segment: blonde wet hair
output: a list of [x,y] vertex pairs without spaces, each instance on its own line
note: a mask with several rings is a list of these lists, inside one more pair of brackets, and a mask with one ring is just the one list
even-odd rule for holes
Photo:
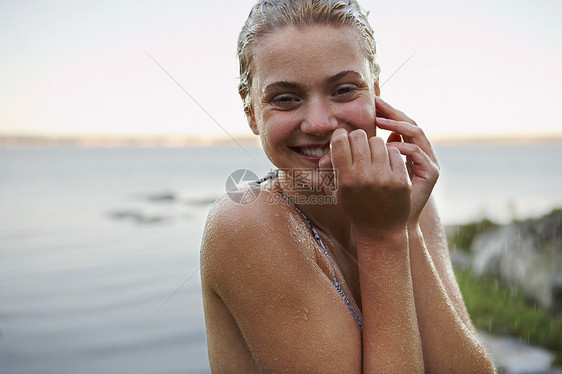
[[300,27],[310,25],[329,25],[337,27],[349,26],[357,31],[369,62],[374,79],[378,79],[380,69],[375,60],[376,50],[374,32],[367,19],[368,15],[355,0],[259,0],[253,7],[239,35],[238,42],[238,54],[240,73],[240,79],[238,89],[244,103],[244,110],[248,109],[250,105],[250,89],[252,81],[251,67],[252,61],[252,46],[256,40],[263,36],[285,27],[292,26]]

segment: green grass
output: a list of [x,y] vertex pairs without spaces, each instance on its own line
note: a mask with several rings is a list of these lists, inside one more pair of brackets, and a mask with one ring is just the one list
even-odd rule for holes
[[562,365],[562,317],[556,317],[526,301],[522,293],[502,287],[493,277],[487,276],[479,278],[467,271],[456,269],[455,273],[466,305],[472,320],[476,328],[495,335],[508,335],[517,337],[526,342],[546,348],[555,352],[556,356],[553,365]]

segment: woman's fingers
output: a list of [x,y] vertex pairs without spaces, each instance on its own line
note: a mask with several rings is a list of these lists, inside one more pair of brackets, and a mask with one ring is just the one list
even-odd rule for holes
[[369,139],[370,153],[370,159],[372,164],[379,166],[379,170],[375,170],[375,172],[380,172],[380,165],[384,166],[389,165],[389,168],[392,169],[389,160],[388,151],[386,146],[381,138],[377,137],[372,137]]
[[[374,165],[389,165],[387,150],[383,140],[377,137],[368,138],[365,130],[355,130],[348,134],[344,129],[337,129],[332,136],[330,147],[331,162],[334,167],[340,168],[344,167],[350,170],[352,166],[354,170],[362,170],[367,171]],[[329,165],[327,158],[322,158],[319,163],[319,167],[324,167]]]
[[413,163],[415,177],[423,178],[425,180],[437,180],[439,173],[439,169],[435,162],[418,146],[410,143],[395,142],[393,143],[388,143],[387,146],[398,149],[402,154],[407,156]]
[[343,128],[338,128],[333,132],[330,142],[330,148],[331,162],[333,166],[341,171],[346,171],[351,169],[352,161],[351,147],[349,141],[348,134]]
[[[319,167],[324,168],[334,167],[342,175],[352,176],[358,173],[359,178],[365,177],[370,180],[386,180],[392,174],[398,175],[400,179],[408,175],[407,166],[404,162],[400,153],[404,154],[413,159],[415,163],[424,164],[432,162],[419,147],[411,143],[392,142],[385,144],[384,140],[379,137],[368,138],[364,130],[355,130],[348,134],[345,130],[340,128],[333,132],[330,144],[330,152],[321,158],[319,162]],[[422,166],[420,170],[426,168]]]
[[416,144],[431,158],[433,162],[437,163],[437,160],[430,142],[423,131],[420,127],[411,123],[404,121],[397,121],[377,116],[376,121],[377,126],[382,129],[388,130],[401,135],[404,139],[405,142]]
[[319,161],[319,168],[325,169],[332,168],[331,152],[330,150],[327,154],[322,157]]
[[394,147],[388,147],[388,156],[391,169],[399,176],[403,178],[407,179],[408,172],[406,168],[406,165],[404,161],[398,148]]
[[397,142],[388,144],[389,148],[393,148],[406,156],[410,160],[409,165],[413,172],[411,173],[412,187],[412,206],[411,219],[417,220],[431,193],[439,176],[439,168],[420,147],[414,144]]
[[348,134],[345,130],[340,128],[333,132],[330,144],[330,156],[326,155],[319,162],[319,166],[323,168],[330,165],[330,157],[336,177],[337,190],[329,191],[325,189],[325,193],[335,195],[342,205],[352,221],[360,228],[371,231],[373,227],[402,227],[409,219],[413,202],[412,197],[412,188],[402,156],[397,148],[389,148],[382,138],[378,137],[368,138],[366,132],[362,130],[354,130]]
[[368,165],[371,161],[371,153],[369,147],[369,143],[366,132],[363,130],[353,130],[349,135],[349,141],[351,150],[352,158],[352,163],[354,167],[364,168],[369,166]]
[[409,122],[405,121],[401,121],[393,120],[382,117],[377,117],[376,120],[377,127],[387,130],[391,131],[404,137],[419,140],[427,140],[427,139],[421,128]]
[[[377,115],[376,122],[378,127],[401,135],[404,137],[404,141],[416,144],[421,147],[424,152],[437,164],[438,162],[433,150],[431,144],[420,127],[416,123],[416,122],[401,111],[393,107],[377,96],[375,96]],[[389,142],[397,141],[391,134],[389,138]]]
[[387,103],[378,96],[375,96],[375,100],[377,115],[379,117],[385,118],[398,121],[403,121],[408,122],[414,125],[416,125],[415,121],[399,110],[396,109]]

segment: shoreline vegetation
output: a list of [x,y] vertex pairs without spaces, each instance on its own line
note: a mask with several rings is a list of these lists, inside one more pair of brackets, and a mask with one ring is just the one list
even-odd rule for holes
[[[489,273],[478,276],[470,264],[464,261],[453,261],[458,283],[466,305],[472,320],[477,329],[496,336],[507,336],[515,338],[522,342],[550,350],[555,356],[551,363],[552,367],[562,367],[562,311],[547,309],[541,307],[520,289],[506,284],[499,278]],[[451,251],[452,258],[464,258],[474,250],[473,246],[477,238],[482,234],[501,227],[501,226],[487,219],[451,228],[448,233],[448,240]],[[556,209],[540,218],[512,222],[511,225],[520,225],[529,222],[550,219],[562,219],[562,209]]]
[[562,317],[538,307],[536,303],[530,301],[518,290],[511,289],[502,285],[497,279],[489,275],[478,277],[470,271],[455,267],[455,274],[468,311],[476,329],[483,331],[491,335],[512,337],[531,345],[544,348],[554,353],[554,360],[550,363],[552,367],[562,367]]
[[[239,145],[260,146],[259,138],[253,135],[240,135],[212,137],[183,135],[179,136],[171,136],[167,135],[159,136],[100,135],[92,136],[67,136],[45,135],[0,135],[0,148],[50,148],[65,147],[88,148],[107,148],[130,147],[136,148],[149,147],[160,147],[167,148],[194,146],[235,146]],[[435,137],[432,141],[434,145],[443,146],[486,145],[535,145],[539,144],[562,145],[562,135],[525,137],[505,136],[457,137]]]

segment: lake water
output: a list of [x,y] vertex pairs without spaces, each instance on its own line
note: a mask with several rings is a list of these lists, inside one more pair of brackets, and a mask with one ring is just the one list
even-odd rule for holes
[[[259,147],[246,147],[247,153],[238,147],[95,149],[58,148],[54,149],[1,149],[0,157],[0,371],[7,374],[56,373],[209,373],[199,273],[199,246],[205,218],[211,201],[223,193],[228,175],[236,169],[247,168],[262,176],[271,168]],[[435,195],[445,224],[458,224],[486,216],[501,222],[540,215],[562,205],[562,175],[559,164],[562,159],[562,145],[538,146],[461,146],[436,148],[442,167],[442,174]]]

